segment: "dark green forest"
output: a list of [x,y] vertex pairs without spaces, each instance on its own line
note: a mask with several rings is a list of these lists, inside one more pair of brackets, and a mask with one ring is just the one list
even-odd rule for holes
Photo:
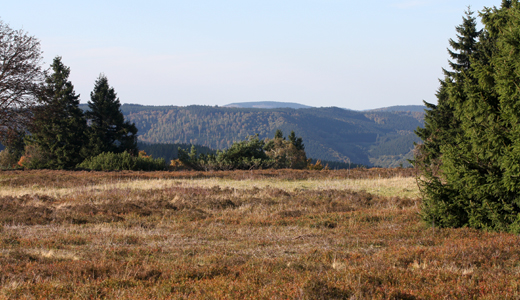
[[424,113],[413,111],[372,111],[362,112],[333,107],[297,109],[285,108],[268,109],[201,106],[178,107],[174,106],[147,106],[124,104],[120,107],[126,120],[135,124],[138,129],[140,142],[154,144],[192,144],[204,146],[213,149],[226,149],[235,142],[244,140],[251,135],[258,134],[260,139],[272,137],[277,129],[287,132],[295,131],[304,139],[307,156],[314,159],[385,167],[392,166],[407,165],[415,142],[420,140],[413,131],[422,124]]

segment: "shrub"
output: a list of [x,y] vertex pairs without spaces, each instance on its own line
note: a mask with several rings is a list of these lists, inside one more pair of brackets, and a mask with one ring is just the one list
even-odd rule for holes
[[275,137],[275,138],[271,140],[267,140],[265,148],[267,156],[275,162],[274,165],[275,168],[281,168],[302,169],[306,168],[308,164],[306,156],[304,149],[300,148],[294,143],[289,140],[286,140],[282,138]]
[[76,167],[79,168],[100,171],[130,170],[139,171],[150,171],[165,170],[165,160],[162,158],[155,159],[150,156],[148,156],[144,153],[136,157],[126,152],[120,153],[104,152],[96,156],[88,158]]
[[46,166],[49,159],[41,150],[39,146],[35,144],[30,144],[25,146],[25,151],[23,156],[21,156],[17,164],[21,167],[28,169],[42,169]]
[[283,137],[283,133],[278,129],[273,140],[267,139],[263,141],[259,139],[258,134],[250,136],[245,140],[233,143],[229,148],[223,151],[219,151],[215,154],[202,154],[198,155],[196,147],[192,146],[191,151],[184,150],[179,147],[178,151],[179,155],[179,159],[185,167],[197,170],[242,170],[265,169],[271,168],[280,169],[286,168],[297,169],[306,169],[308,164],[302,139],[297,137],[293,131],[287,140]]
[[307,169],[310,170],[329,170],[328,164],[324,166],[321,161],[321,160],[318,159],[314,165],[311,161],[311,159],[308,159],[307,162],[308,162]]
[[12,152],[7,148],[1,151],[0,152],[0,169],[13,169],[18,167],[17,163],[19,158],[16,154]]
[[258,135],[254,135],[243,141],[233,143],[227,150],[221,151],[217,151],[216,155],[212,154],[206,155],[202,154],[198,155],[195,147],[193,145],[190,152],[179,148],[179,160],[185,166],[197,170],[241,170],[264,169],[272,167],[275,162],[267,156],[264,150],[264,141],[259,140]]

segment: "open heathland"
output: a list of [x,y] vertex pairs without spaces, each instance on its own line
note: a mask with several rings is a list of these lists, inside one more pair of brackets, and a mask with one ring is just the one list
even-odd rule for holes
[[0,299],[516,299],[520,298],[520,237],[514,234],[485,232],[469,229],[438,229],[420,220],[421,203],[413,169],[356,169],[337,171],[302,171],[280,170],[212,172],[77,172],[55,171],[0,171]]

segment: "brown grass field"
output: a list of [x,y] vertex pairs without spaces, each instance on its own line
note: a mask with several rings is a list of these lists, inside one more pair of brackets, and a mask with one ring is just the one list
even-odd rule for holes
[[485,232],[468,229],[434,229],[421,221],[419,194],[412,169],[370,169],[345,171],[292,171],[288,170],[224,172],[78,172],[52,171],[0,171],[0,299],[520,299],[520,238],[513,234]]

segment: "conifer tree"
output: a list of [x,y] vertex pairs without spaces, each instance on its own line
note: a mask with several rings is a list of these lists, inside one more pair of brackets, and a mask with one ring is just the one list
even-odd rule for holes
[[101,74],[95,83],[94,89],[91,93],[91,101],[88,102],[89,110],[86,114],[91,124],[88,132],[90,149],[90,155],[95,156],[104,152],[121,153],[125,151],[135,155],[137,154],[137,129],[134,123],[125,122],[124,117],[120,109],[121,105],[113,87],[109,86],[107,77]]
[[[478,41],[472,45],[471,52],[462,52],[451,65],[454,71],[449,73],[441,89],[443,96],[437,107],[442,104],[449,108],[455,129],[435,125],[438,120],[429,113],[425,130],[419,133],[430,132],[421,151],[433,149],[431,153],[438,150],[435,160],[422,160],[425,177],[423,184],[425,195],[422,214],[425,220],[434,222],[440,226],[460,227],[466,226],[488,230],[507,231],[520,233],[520,54],[520,4],[518,0],[503,2],[500,8],[486,8],[481,14],[484,30],[478,37]],[[432,169],[431,165],[436,165],[439,171],[435,174],[427,171]],[[444,140],[434,138],[443,134],[448,137]],[[450,43],[458,47],[465,43]]]
[[38,99],[39,104],[34,110],[34,121],[30,128],[30,134],[27,138],[27,144],[33,148],[38,148],[40,159],[33,159],[28,167],[35,168],[66,169],[72,169],[85,158],[85,143],[86,121],[82,111],[79,107],[79,96],[75,93],[73,85],[68,79],[71,70],[62,63],[61,57],[56,57],[51,66],[52,70],[52,74],[46,76],[44,85]]

